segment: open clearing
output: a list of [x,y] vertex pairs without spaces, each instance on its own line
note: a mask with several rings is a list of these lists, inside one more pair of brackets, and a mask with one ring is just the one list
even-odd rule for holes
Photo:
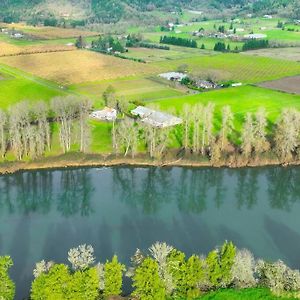
[[148,64],[139,63],[122,59],[107,55],[100,54],[92,51],[77,50],[73,51],[51,53],[33,54],[24,56],[4,57],[0,58],[0,62],[46,79],[65,85],[87,82],[96,81],[119,78],[119,77],[132,76],[142,74],[156,73],[157,68]]
[[48,26],[31,26],[21,23],[8,24],[0,23],[0,26],[4,27],[13,28],[14,28],[23,32],[37,39],[47,39],[64,38],[68,38],[82,36],[96,36],[100,34],[96,32],[70,28],[46,27]]
[[300,62],[300,47],[292,47],[290,48],[272,48],[256,50],[242,52],[242,54],[256,56],[262,56],[288,60],[299,62]]
[[260,83],[259,86],[275,90],[283,91],[283,92],[299,94],[300,96],[300,76],[294,76],[292,77],[288,77],[277,80]]

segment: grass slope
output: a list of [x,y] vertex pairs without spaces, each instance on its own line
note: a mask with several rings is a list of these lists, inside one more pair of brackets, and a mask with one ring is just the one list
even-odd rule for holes
[[12,105],[22,100],[35,101],[39,100],[48,101],[52,98],[59,95],[64,95],[67,93],[63,91],[57,86],[53,83],[40,79],[16,69],[0,64],[0,108],[7,108]]

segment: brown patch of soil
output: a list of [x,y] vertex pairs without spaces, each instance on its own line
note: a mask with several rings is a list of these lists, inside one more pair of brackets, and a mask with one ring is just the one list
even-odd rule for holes
[[277,80],[265,82],[258,84],[258,86],[271,89],[285,92],[289,93],[298,94],[300,95],[300,75],[298,76],[288,77]]

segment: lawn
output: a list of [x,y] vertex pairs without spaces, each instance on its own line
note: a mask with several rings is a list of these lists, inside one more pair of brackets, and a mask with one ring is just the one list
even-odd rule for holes
[[207,56],[196,56],[184,59],[166,61],[156,62],[152,64],[167,71],[176,70],[181,65],[187,65],[190,71],[204,76],[212,72],[220,79],[227,80],[231,79],[239,82],[250,83],[256,83],[262,81],[277,79],[282,77],[296,75],[300,74],[300,63],[266,57],[255,57],[239,54],[227,53],[229,54],[223,54]]
[[85,50],[76,50],[74,51],[34,54],[24,56],[4,57],[0,58],[0,63],[3,63],[13,67],[18,68],[34,75],[65,85],[87,82],[118,78],[128,76],[151,73],[155,73],[158,67],[146,64],[125,60],[111,56]]
[[228,289],[226,290],[222,290],[210,293],[204,296],[199,298],[199,300],[294,300],[299,298],[289,297],[279,297],[272,295],[270,291],[266,289],[262,288],[250,288],[252,289],[232,290]]
[[18,70],[2,65],[0,65],[0,108],[7,108],[12,105],[20,101],[24,100],[28,100],[29,102],[41,100],[48,101],[52,98],[59,95],[65,95],[67,92],[62,91],[58,86],[54,84],[35,77]]
[[264,107],[268,113],[268,118],[270,122],[274,122],[283,108],[290,107],[294,107],[300,110],[300,95],[294,95],[275,91],[263,88],[252,86],[243,86],[241,87],[231,88],[207,92],[195,95],[178,97],[158,100],[159,101],[150,102],[159,105],[162,110],[168,110],[171,108],[179,112],[181,111],[184,104],[194,105],[198,103],[205,105],[209,102],[214,102],[218,120],[215,124],[218,126],[220,119],[220,110],[226,105],[230,105],[235,115],[235,125],[236,129],[240,128],[246,112],[256,112],[260,107]]

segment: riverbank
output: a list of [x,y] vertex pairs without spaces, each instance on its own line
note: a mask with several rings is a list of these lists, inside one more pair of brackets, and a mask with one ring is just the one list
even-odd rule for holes
[[105,156],[98,154],[85,154],[77,152],[43,158],[32,161],[12,161],[0,163],[0,174],[12,174],[21,171],[31,170],[54,169],[76,168],[85,167],[104,167],[119,166],[123,165],[139,167],[208,167],[214,167],[218,168],[223,167],[233,168],[252,167],[275,166],[293,166],[300,165],[300,160],[294,161],[284,164],[276,158],[267,158],[244,160],[239,156],[221,161],[217,164],[213,164],[211,161],[203,159],[189,157],[175,158],[170,157],[160,160],[153,160],[145,155],[139,155],[134,158],[124,157],[118,157],[110,155]]

